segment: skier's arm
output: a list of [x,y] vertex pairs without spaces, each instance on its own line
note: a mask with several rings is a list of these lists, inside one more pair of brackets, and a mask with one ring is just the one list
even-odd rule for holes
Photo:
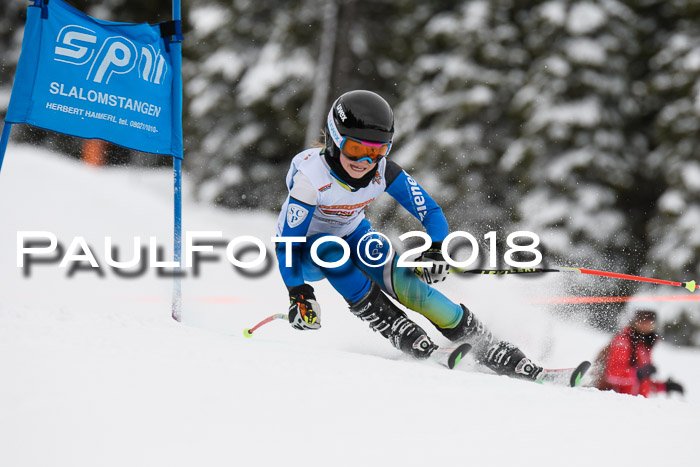
[[661,381],[653,379],[648,379],[647,394],[644,394],[645,396],[650,393],[654,393],[677,392],[683,394],[684,390],[682,385],[670,378],[666,381]]
[[632,349],[631,345],[623,336],[617,336],[611,345],[606,364],[604,377],[606,382],[617,392],[621,393],[630,394],[634,393],[636,387],[639,383],[635,369],[630,364],[630,360]]
[[441,242],[449,234],[449,226],[441,208],[414,179],[407,174],[399,165],[388,159],[385,172],[387,187],[386,191],[409,212],[421,222],[433,242]]
[[[279,233],[281,237],[306,237],[316,206],[317,194],[307,177],[298,171],[294,176],[286,206],[285,220]],[[291,247],[290,258],[288,258],[287,246],[284,242],[279,242],[276,248],[279,270],[288,289],[304,284],[301,268],[301,254],[303,247],[303,242],[292,242]],[[288,259],[291,259],[291,266],[287,268]]]
[[[315,298],[312,287],[304,282],[301,265],[303,242],[291,242],[291,265],[287,267],[287,245],[279,242],[276,251],[280,272],[289,292],[290,302],[288,313],[289,323],[297,330],[312,330],[320,328],[320,307]],[[281,233],[281,237],[306,237],[316,206],[317,196],[316,190],[303,173],[297,172],[293,178],[289,196],[286,203],[287,207]]]
[[651,394],[666,392],[667,391],[666,382],[659,381],[653,380],[649,380],[649,389],[646,395]]
[[414,179],[407,174],[399,165],[392,161],[387,161],[385,173],[387,181],[387,192],[420,221],[426,230],[432,241],[430,248],[422,254],[418,261],[433,263],[431,267],[416,268],[415,273],[425,282],[429,284],[444,281],[449,273],[450,268],[442,252],[442,242],[449,232],[448,224],[441,208]]

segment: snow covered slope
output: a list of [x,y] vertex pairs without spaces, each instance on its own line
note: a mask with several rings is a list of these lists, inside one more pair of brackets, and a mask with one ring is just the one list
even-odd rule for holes
[[[488,374],[469,362],[451,372],[426,362],[410,362],[348,312],[344,303],[324,282],[317,286],[324,328],[318,332],[297,332],[281,321],[262,327],[253,339],[244,339],[241,332],[268,315],[286,311],[287,293],[274,269],[258,279],[245,278],[224,261],[202,263],[199,277],[184,278],[184,325],[170,319],[171,279],[159,277],[152,268],[138,278],[121,278],[105,264],[104,237],[111,236],[124,259],[133,254],[133,238],[138,235],[145,246],[152,235],[169,251],[171,247],[171,176],[170,172],[88,167],[33,147],[10,145],[0,179],[0,466],[226,466],[475,465],[698,465],[697,425],[700,414],[700,352],[661,344],[655,354],[662,376],[672,375],[687,386],[686,397],[644,399],[585,389],[547,387]],[[534,281],[510,277],[506,295],[495,278],[452,278],[442,287],[447,294],[467,304],[499,334],[520,344],[528,354],[549,366],[569,366],[594,357],[607,338],[572,322],[562,322],[527,302],[530,297],[558,287],[553,278]],[[77,270],[72,277],[56,263],[33,265],[28,278],[16,267],[17,231],[52,231],[65,248],[75,236],[84,236],[103,271]],[[246,234],[265,239],[273,235],[275,218],[267,214],[228,212],[186,201],[184,208],[185,231],[221,231],[227,240]]]

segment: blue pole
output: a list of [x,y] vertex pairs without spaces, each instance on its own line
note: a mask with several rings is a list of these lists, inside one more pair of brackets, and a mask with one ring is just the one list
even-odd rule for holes
[[182,247],[181,243],[182,239],[182,231],[181,219],[182,215],[181,196],[181,159],[173,157],[174,179],[174,260],[177,264],[174,276],[172,304],[172,317],[177,321],[181,321],[182,309],[182,303],[181,280],[180,273],[182,268],[181,264],[182,256]]
[[[181,170],[183,162],[180,158],[173,156],[174,186],[174,260],[177,264],[174,277],[172,307],[172,317],[177,321],[181,321],[182,311],[182,303],[181,280],[180,274],[182,266],[182,200],[181,193],[182,175]],[[181,65],[181,42],[171,42],[173,74],[173,129],[182,125],[182,88]],[[172,0],[172,15],[174,21],[179,21],[181,17],[181,7],[180,0]]]
[[9,139],[12,123],[4,122],[1,138],[0,136],[0,171],[1,171],[4,158]]

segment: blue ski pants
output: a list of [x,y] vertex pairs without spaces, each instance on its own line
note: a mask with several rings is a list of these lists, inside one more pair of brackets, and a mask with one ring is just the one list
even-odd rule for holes
[[[302,273],[305,281],[310,282],[326,279],[351,304],[361,299],[370,289],[372,281],[378,284],[386,293],[395,298],[403,305],[423,315],[440,328],[453,328],[460,322],[463,312],[461,306],[453,302],[441,293],[418,278],[411,267],[401,267],[397,265],[398,257],[394,252],[390,252],[390,243],[375,231],[365,218],[354,232],[344,238],[350,249],[350,258],[338,267],[327,267],[316,264],[311,255],[311,248],[314,242],[329,234],[317,234],[308,237],[302,249]],[[317,249],[317,257],[327,263],[333,263],[342,259],[344,252],[343,247],[336,242],[328,241],[319,245]]]

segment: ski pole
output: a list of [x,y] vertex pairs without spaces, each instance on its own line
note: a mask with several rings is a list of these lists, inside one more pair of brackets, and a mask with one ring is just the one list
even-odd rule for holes
[[474,274],[493,275],[518,274],[545,273],[552,272],[573,272],[591,275],[615,278],[636,281],[676,286],[685,288],[691,292],[693,292],[700,287],[694,280],[683,282],[678,282],[625,274],[597,270],[573,267],[559,267],[555,268],[530,268],[508,269],[473,269],[454,272]]
[[243,330],[243,333],[246,338],[252,338],[255,330],[266,324],[271,322],[277,319],[281,319],[288,320],[288,315],[284,314],[275,314],[266,318],[251,328],[247,328]]

